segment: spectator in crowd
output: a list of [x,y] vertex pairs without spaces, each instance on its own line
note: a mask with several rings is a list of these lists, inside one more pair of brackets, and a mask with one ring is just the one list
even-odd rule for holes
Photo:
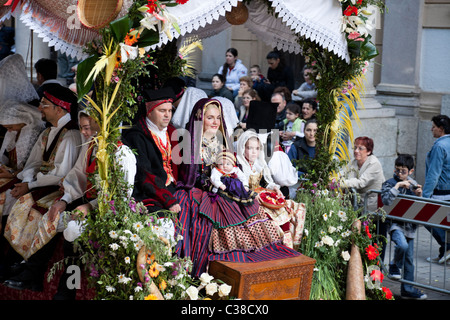
[[[425,182],[423,186],[423,197],[430,198],[442,201],[450,201],[450,120],[448,116],[444,115],[437,115],[432,118],[432,126],[431,130],[434,138],[437,138],[427,156],[426,161]],[[450,258],[450,236],[447,231],[447,239],[445,229],[433,228],[428,228],[440,246],[438,257],[429,257],[428,261],[443,263]]]
[[[365,137],[357,137],[354,142],[354,158],[348,166],[344,175],[347,177],[343,180],[341,186],[349,188],[353,188],[360,194],[361,202],[358,204],[362,206],[366,192],[370,190],[381,190],[382,184],[385,180],[381,164],[375,155],[373,154],[374,144],[372,139],[364,136]],[[368,196],[367,209],[373,213],[378,207],[378,196],[375,192]]]
[[[412,223],[398,222],[394,220],[390,225],[389,231],[391,239],[395,243],[394,254],[389,266],[389,278],[398,280],[402,278],[400,269],[403,269],[403,279],[414,283],[414,263],[413,265],[414,242],[417,225]],[[381,199],[384,205],[391,205],[397,196],[401,194],[417,196],[421,196],[422,192],[421,186],[417,182],[410,177],[414,171],[414,160],[412,156],[407,154],[400,154],[395,161],[394,177],[383,183],[381,191]],[[425,300],[428,296],[409,284],[401,282],[401,297],[405,299]]]
[[317,91],[316,87],[311,78],[312,68],[305,66],[303,70],[303,75],[305,82],[301,84],[299,88],[292,91],[292,100],[295,101],[299,101],[307,99],[313,99],[317,98]]
[[283,94],[281,93],[274,93],[271,98],[271,102],[274,103],[278,104],[277,111],[277,113],[275,125],[275,129],[282,130],[283,130],[284,125],[284,121],[286,118],[286,100]]
[[267,81],[266,83],[270,85],[271,92],[278,87],[287,87],[291,93],[292,92],[295,84],[293,72],[290,66],[284,64],[284,63],[281,59],[280,53],[276,51],[270,51],[266,57],[269,67],[267,74]]
[[245,76],[240,78],[240,85],[238,93],[234,100],[234,102],[236,110],[238,117],[240,116],[239,112],[243,103],[242,98],[245,91],[252,88],[253,84],[252,80],[250,76]]
[[238,59],[238,51],[234,48],[229,48],[226,52],[224,65],[220,67],[217,73],[221,74],[225,80],[225,87],[229,89],[232,93],[233,98],[237,96],[240,84],[240,78],[247,75],[247,68],[245,67],[240,59]]
[[299,177],[303,176],[307,171],[307,167],[305,165],[305,159],[313,158],[315,157],[316,139],[316,135],[318,128],[318,124],[316,119],[311,119],[306,122],[305,127],[305,132],[304,136],[296,140],[291,147],[288,152],[288,156],[291,161],[296,164],[297,171]]
[[56,61],[50,59],[42,58],[35,63],[35,68],[37,75],[36,75],[38,86],[37,93],[41,99],[45,90],[45,85],[52,83],[60,84],[60,82],[56,80],[58,73],[58,69]]
[[226,98],[233,102],[233,94],[225,85],[225,80],[222,74],[217,73],[213,76],[211,81],[213,92],[212,91],[212,96],[218,96]]

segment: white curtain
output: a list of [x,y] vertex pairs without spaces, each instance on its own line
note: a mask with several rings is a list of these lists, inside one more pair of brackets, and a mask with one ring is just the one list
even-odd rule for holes
[[[249,15],[245,27],[269,45],[285,51],[299,53],[300,48],[296,41],[296,35],[301,35],[315,42],[320,46],[333,52],[342,59],[349,61],[346,39],[341,32],[342,12],[339,1],[335,0],[271,0],[271,5],[278,18],[268,13],[266,4],[262,1],[254,0],[248,5]],[[57,50],[72,56],[83,57],[84,44],[98,37],[98,32],[81,25],[74,10],[78,0],[24,0],[23,5],[18,6],[14,15],[19,18],[46,42]],[[170,29],[173,38],[196,35],[200,38],[206,38],[214,35],[231,26],[225,18],[225,14],[238,4],[238,0],[189,0],[186,4],[172,7],[165,8],[168,12],[175,16],[180,29],[180,34],[174,28]],[[152,47],[160,46],[170,41],[165,33],[160,33],[160,43]],[[118,17],[123,16],[133,1],[123,1],[124,5]]]

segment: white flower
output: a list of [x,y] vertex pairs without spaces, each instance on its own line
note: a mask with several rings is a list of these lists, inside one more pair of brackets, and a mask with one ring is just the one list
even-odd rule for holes
[[123,274],[119,274],[121,275],[118,275],[119,281],[118,279],[118,283],[123,283],[125,284],[129,282],[130,280],[131,282],[131,278],[127,277]]
[[350,255],[348,251],[342,251],[341,254],[342,258],[346,261],[349,261],[350,257]]
[[329,232],[330,234],[335,232],[336,230],[336,228],[332,226],[329,226],[328,230],[328,234]]
[[132,60],[136,59],[139,53],[139,50],[137,46],[130,46],[123,43],[119,43],[120,47],[121,56],[121,60],[124,64],[128,59]]
[[159,21],[155,16],[149,13],[145,12],[144,13],[144,17],[141,21],[140,19],[140,25],[144,28],[155,31],[157,31],[155,25],[157,25]]
[[143,227],[143,224],[141,222],[137,222],[133,224],[133,228],[134,227],[136,231],[140,231]]
[[221,284],[223,285],[220,285],[218,289],[218,293],[220,297],[228,296],[230,292],[232,287],[226,284]]
[[164,298],[167,300],[171,300],[173,296],[173,294],[172,293],[168,293],[164,295]]
[[323,236],[325,237],[321,237],[323,238],[321,239],[323,243],[329,246],[333,246],[334,242],[334,241],[331,237],[327,236]]
[[134,290],[135,292],[139,292],[143,290],[144,289],[140,286],[136,286]]
[[111,286],[106,286],[105,289],[109,292],[115,292],[115,288]]
[[120,246],[116,243],[112,243],[114,244],[110,244],[110,248],[113,250],[117,250],[119,247]]
[[113,231],[113,230],[109,232],[109,236],[113,239],[116,239],[118,237],[118,233],[117,235],[116,231]]
[[124,258],[126,264],[130,264],[130,256],[129,258],[128,256]]
[[323,215],[323,220],[326,221],[328,220],[328,215],[329,214],[325,213]]
[[173,265],[173,263],[171,262],[168,262],[164,263],[164,266],[167,267],[172,267]]
[[343,222],[347,221],[347,217],[345,212],[341,211],[340,212],[339,210],[338,215],[340,218],[342,222]]
[[211,283],[207,284],[205,288],[206,292],[206,294],[211,296],[215,294],[218,290],[218,286],[217,283]]
[[141,249],[141,248],[143,244],[143,242],[144,241],[140,240],[135,243],[133,245],[137,252],[138,251]]
[[[126,234],[131,234],[133,233],[129,230],[124,230],[123,232]],[[128,218],[124,217],[124,220]]]
[[305,237],[307,237],[309,233],[308,228],[307,230],[305,227],[304,232]]
[[198,300],[198,291],[196,287],[192,286],[190,286],[186,291],[186,292],[191,300]]
[[200,280],[202,284],[202,285],[206,285],[210,283],[210,281],[214,279],[215,278],[207,273],[202,273],[199,279],[200,279]]
[[140,239],[139,235],[135,234],[133,234],[130,236],[130,240],[134,242],[139,241]]
[[315,248],[322,247],[323,246],[323,242],[321,241],[317,241],[314,246]]

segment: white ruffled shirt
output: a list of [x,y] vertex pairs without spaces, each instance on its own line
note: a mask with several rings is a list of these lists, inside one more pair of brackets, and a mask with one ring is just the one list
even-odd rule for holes
[[[81,143],[81,133],[77,130],[68,130],[64,136],[57,150],[54,162],[54,168],[46,174],[39,171],[43,161],[42,157],[43,151],[41,147],[42,145],[43,132],[39,137],[31,152],[22,172],[18,173],[18,178],[25,182],[27,181],[29,189],[45,186],[58,185],[61,181],[73,167],[78,157]],[[47,143],[47,148],[50,146],[58,131],[71,120],[70,114],[67,114],[60,118],[56,127],[51,127]]]

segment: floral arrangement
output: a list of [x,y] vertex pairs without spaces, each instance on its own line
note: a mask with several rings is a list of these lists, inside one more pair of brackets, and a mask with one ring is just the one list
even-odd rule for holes
[[[352,205],[350,195],[341,193],[338,184],[334,179],[327,190],[314,183],[305,184],[298,191],[296,200],[305,204],[307,213],[305,221],[304,232],[299,251],[316,260],[310,295],[310,300],[340,300],[346,298],[346,285],[349,259],[351,259],[350,248],[353,243],[360,249],[365,276],[364,278],[365,292],[367,299],[381,300],[393,298],[388,288],[379,286],[383,277],[378,268],[379,258],[379,249],[372,234],[375,226],[371,218],[359,216],[361,210],[356,210]],[[356,232],[353,226],[356,220],[361,220],[364,227],[363,232]]]
[[160,218],[157,213],[149,213],[143,204],[132,199],[128,199],[121,191],[117,193],[123,197],[118,197],[104,204],[108,209],[99,220],[99,212],[92,212],[87,218],[84,232],[75,242],[75,247],[80,253],[80,261],[86,268],[90,284],[95,288],[95,299],[112,300],[118,299],[123,300],[195,300],[210,297],[217,299],[227,299],[231,287],[205,273],[198,279],[193,279],[189,274],[192,263],[188,258],[179,258],[173,254],[174,249],[181,236],[174,238],[174,224],[175,218],[171,212],[164,212],[165,218]]
[[124,124],[131,123],[141,98],[138,94],[144,85],[141,80],[151,77],[155,67],[155,52],[146,52],[145,48],[158,42],[160,32],[168,32],[170,26],[177,27],[175,18],[164,9],[168,6],[183,4],[188,0],[165,1],[141,0],[133,3],[127,15],[112,22],[101,30],[102,41],[90,43],[85,50],[91,55],[78,65],[77,84],[78,99],[84,101],[88,112],[100,126],[101,130],[94,139],[98,147],[96,173],[90,178],[98,193],[98,207],[91,210],[88,216],[80,222],[85,228],[74,244],[80,255],[79,262],[85,265],[90,283],[95,289],[95,298],[108,300],[119,299],[138,299],[143,300],[168,299],[188,299],[195,300],[210,296],[216,299],[226,299],[231,289],[228,285],[204,273],[199,279],[193,279],[189,274],[192,262],[186,258],[181,259],[172,253],[175,246],[180,239],[173,239],[176,220],[170,212],[149,213],[145,206],[128,197],[129,186],[125,185],[121,168],[112,156],[120,138],[120,130]]
[[[328,166],[333,162],[333,156],[337,156],[338,160],[349,160],[347,144],[349,139],[353,144],[351,116],[359,121],[356,110],[358,105],[362,107],[360,95],[364,90],[363,80],[372,59],[378,55],[377,49],[371,41],[370,31],[373,27],[371,17],[374,13],[367,8],[371,7],[383,11],[385,7],[384,2],[379,0],[338,0],[341,4],[343,12],[342,32],[346,35],[350,58],[350,62],[348,63],[327,50],[317,46],[312,41],[299,37],[306,63],[313,70],[310,76],[315,82],[318,92],[317,99],[321,107],[317,115],[319,126],[316,150],[315,175],[311,176],[314,181],[322,180],[325,186],[329,183],[331,179],[336,177],[336,171]],[[328,173],[328,178],[322,173]]]

